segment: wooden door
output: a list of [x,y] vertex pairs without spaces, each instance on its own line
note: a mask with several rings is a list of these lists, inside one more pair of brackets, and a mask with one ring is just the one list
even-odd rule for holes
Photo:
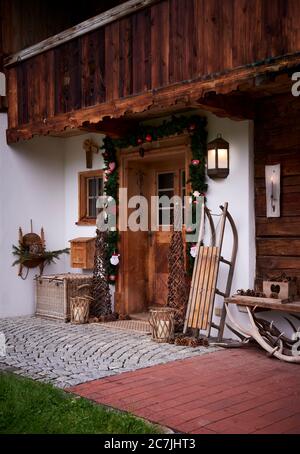
[[[153,306],[157,305],[162,306],[166,305],[168,294],[168,257],[169,249],[172,233],[172,226],[174,219],[174,209],[171,205],[171,208],[162,206],[154,207],[155,213],[151,212],[152,216],[156,216],[157,231],[149,232],[149,305]],[[152,180],[152,194],[159,196],[165,195],[171,198],[175,195],[183,197],[185,194],[185,171],[182,162],[178,161],[171,166],[167,163],[156,165],[151,174]]]
[[[147,302],[148,298],[148,231],[132,231],[129,229],[122,234],[125,235],[127,244],[126,257],[124,265],[124,288],[126,296],[126,313],[132,314],[145,312],[148,306]],[[128,199],[135,196],[144,195],[144,188],[149,187],[149,175],[144,163],[139,160],[138,161],[129,162],[127,166],[128,182]],[[128,215],[132,214],[135,209],[128,209]]]
[[[171,236],[171,231],[164,231],[160,224],[158,231],[151,230],[151,196],[157,195],[162,192],[170,191],[170,195],[174,194],[184,196],[186,188],[190,191],[189,185],[184,185],[191,157],[188,137],[174,138],[160,144],[162,148],[153,150],[142,158],[137,151],[124,151],[120,158],[120,187],[128,188],[128,198],[137,195],[143,195],[149,201],[149,231],[121,231],[121,252],[120,275],[117,283],[116,302],[116,310],[122,313],[133,314],[147,311],[152,305],[163,305],[167,304],[168,260],[168,254]],[[167,185],[169,172],[174,176],[170,189]],[[121,215],[125,225],[127,217]],[[128,208],[128,215],[133,211]],[[165,175],[159,178],[161,174]]]

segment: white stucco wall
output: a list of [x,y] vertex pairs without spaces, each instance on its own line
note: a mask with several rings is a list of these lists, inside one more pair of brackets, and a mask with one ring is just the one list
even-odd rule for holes
[[[47,247],[53,249],[69,246],[68,240],[80,236],[89,237],[95,235],[95,227],[77,226],[78,214],[78,172],[86,170],[85,155],[82,145],[85,137],[92,137],[100,145],[103,138],[100,134],[79,136],[64,139],[47,137],[36,138],[27,142],[22,142],[12,147],[7,147],[5,138],[6,114],[1,114],[0,121],[1,125],[0,136],[1,149],[0,158],[0,257],[1,264],[0,283],[0,316],[30,314],[34,313],[34,290],[32,278],[37,271],[31,271],[26,282],[17,277],[17,269],[12,267],[11,245],[18,242],[18,226],[22,226],[25,232],[29,229],[30,219],[34,220],[34,226],[37,232],[42,224],[45,228]],[[230,144],[230,174],[227,179],[219,181],[208,179],[209,189],[207,195],[209,208],[217,213],[219,205],[228,202],[230,211],[236,222],[239,234],[239,250],[232,291],[242,287],[247,288],[253,286],[255,263],[254,208],[252,165],[252,122],[239,122],[218,118],[211,114],[205,113],[208,119],[208,140],[214,139],[219,132]],[[56,273],[64,271],[81,271],[71,269],[69,257],[67,256],[55,265],[47,268],[46,273]],[[94,169],[104,167],[101,155],[94,155]],[[223,290],[226,266],[222,266],[220,276],[219,288]],[[230,249],[227,232],[226,231],[224,257]]]
[[[228,201],[228,210],[234,219],[238,233],[238,251],[236,265],[232,285],[232,293],[241,288],[253,288],[255,276],[255,224],[254,201],[253,152],[253,122],[245,121],[235,122],[225,118],[220,118],[208,113],[208,141],[214,140],[219,132],[230,145],[230,173],[226,179],[208,179],[207,206],[214,213],[220,213],[219,206]],[[224,258],[230,260],[232,248],[232,239],[231,230],[228,222],[225,231],[222,254]],[[225,291],[228,269],[227,265],[221,263],[220,268],[218,286],[219,290]],[[216,296],[216,307],[222,306],[222,297]],[[244,319],[243,314],[238,313],[239,318]],[[214,218],[215,224],[218,224],[218,218]],[[216,316],[214,321],[219,322]],[[236,312],[238,308],[232,308]]]
[[[47,248],[51,250],[58,249],[65,247],[64,227],[65,223],[64,176],[64,154],[61,148],[59,139],[42,137],[8,147],[6,141],[7,115],[2,113],[0,117],[0,268],[0,317],[34,313],[34,291],[33,278],[37,271],[31,271],[26,282],[17,277],[18,268],[11,266],[14,260],[12,253],[12,244],[18,245],[18,230],[21,226],[24,234],[30,232],[30,219],[33,220],[34,231],[39,233],[42,225],[44,228]],[[58,264],[47,268],[47,272],[57,272],[64,271],[64,257]]]

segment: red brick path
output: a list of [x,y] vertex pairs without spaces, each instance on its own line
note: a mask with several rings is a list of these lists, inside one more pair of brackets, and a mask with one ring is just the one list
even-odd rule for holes
[[232,349],[217,352],[185,360],[173,362],[86,383],[70,389],[71,392],[103,404],[128,411],[157,423],[170,427],[179,432],[207,434],[220,433],[279,433],[300,434],[300,365],[289,364],[268,358],[261,351],[248,349]]

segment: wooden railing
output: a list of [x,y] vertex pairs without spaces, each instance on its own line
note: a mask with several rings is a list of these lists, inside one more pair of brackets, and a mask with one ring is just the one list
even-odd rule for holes
[[[33,134],[45,133],[78,124],[78,112],[90,112],[93,106],[109,105],[106,114],[116,109],[114,101],[124,100],[122,113],[126,112],[126,100],[130,100],[128,110],[133,106],[132,96],[153,94],[162,88],[192,81],[274,57],[297,52],[300,48],[300,21],[297,0],[174,0],[140,1],[140,8],[125,11],[124,6],[122,14],[113,16],[104,13],[109,20],[90,20],[94,29],[78,26],[70,37],[64,32],[64,43],[53,39],[25,51],[18,56],[12,56],[7,61],[9,116],[8,140],[13,142],[21,137],[29,137]],[[90,117],[83,114],[82,123]],[[93,113],[95,120],[98,114],[94,108]]]

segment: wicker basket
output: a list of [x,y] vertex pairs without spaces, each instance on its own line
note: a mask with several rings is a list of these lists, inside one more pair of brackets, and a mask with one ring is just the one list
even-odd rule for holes
[[92,281],[92,275],[68,273],[68,274],[51,275],[38,277],[36,280],[36,315],[47,318],[53,318],[66,321],[70,320],[70,308],[71,298],[74,298],[78,296],[83,296],[82,285],[86,286],[84,293],[85,297],[90,295],[90,288]]
[[154,308],[150,309],[150,316],[149,323],[151,327],[152,333],[152,339],[157,342],[164,343],[168,342],[174,338],[174,310],[170,308],[164,307],[159,308]]

